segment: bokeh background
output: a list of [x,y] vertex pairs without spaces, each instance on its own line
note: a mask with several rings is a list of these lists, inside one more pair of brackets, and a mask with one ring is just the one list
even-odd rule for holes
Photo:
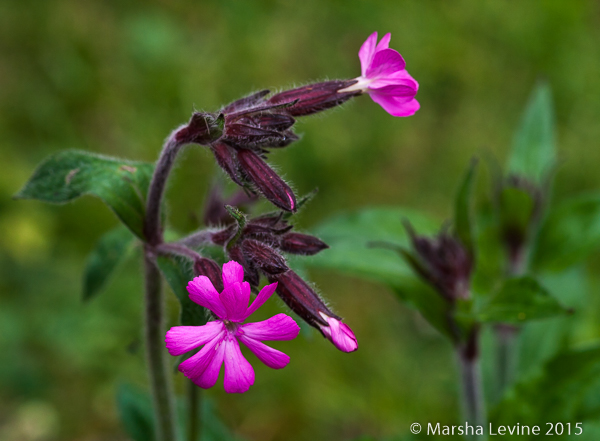
[[[358,48],[372,31],[392,32],[392,46],[405,56],[408,71],[419,81],[421,110],[412,118],[392,118],[366,96],[337,109],[299,122],[302,141],[269,156],[300,195],[318,187],[321,192],[296,220],[301,229],[308,229],[335,213],[369,205],[401,205],[419,209],[443,220],[451,215],[452,197],[470,157],[476,154],[493,156],[504,162],[523,108],[536,80],[544,77],[553,89],[560,161],[553,194],[556,200],[600,188],[600,148],[600,3],[593,1],[498,2],[494,1],[252,1],[147,1],[3,0],[0,5],[0,436],[1,440],[127,440],[119,424],[114,395],[119,384],[132,383],[144,388],[146,377],[140,338],[142,297],[139,255],[132,256],[102,295],[88,303],[81,302],[81,276],[86,256],[100,235],[118,223],[98,199],[84,198],[62,207],[11,199],[43,158],[62,149],[72,148],[154,162],[166,135],[195,110],[212,110],[253,90],[268,88],[275,90],[322,79],[351,78],[359,75]],[[272,371],[253,360],[257,375],[255,385],[243,396],[227,396],[220,385],[205,393],[233,432],[250,440],[349,440],[360,436],[389,437],[406,434],[412,421],[455,421],[459,413],[452,348],[417,315],[400,304],[384,286],[319,269],[310,274],[335,309],[354,328],[361,350],[351,355],[340,353],[316,333],[279,346],[293,358],[286,370]],[[179,162],[168,192],[171,228],[183,233],[198,227],[206,192],[217,170],[210,152],[190,147]],[[266,316],[286,309],[275,298],[261,314]],[[588,284],[590,304],[598,310],[596,282]],[[172,294],[169,304],[173,324],[178,310]],[[594,255],[587,269],[600,268],[600,260]]]

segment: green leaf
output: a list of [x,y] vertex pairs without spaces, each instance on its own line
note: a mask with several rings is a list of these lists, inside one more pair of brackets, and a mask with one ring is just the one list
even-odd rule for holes
[[48,157],[38,168],[23,188],[15,197],[27,199],[36,199],[53,203],[65,203],[87,194],[97,196],[105,202],[128,228],[139,237],[143,239],[143,221],[145,214],[145,199],[154,168],[154,164],[127,161],[93,154],[81,151],[64,151]]
[[88,300],[98,293],[106,284],[113,272],[124,259],[134,239],[132,234],[126,227],[120,226],[103,235],[98,242],[93,250],[88,257],[84,272],[83,287],[83,299]]
[[121,421],[128,435],[135,441],[151,441],[156,439],[154,425],[152,403],[148,396],[144,393],[128,385],[123,384],[118,388],[117,397],[117,406]]
[[533,278],[527,276],[507,279],[501,288],[478,308],[477,313],[478,319],[484,322],[509,323],[520,323],[531,320],[547,318],[565,314],[567,310],[544,288]]
[[600,195],[592,194],[571,199],[566,201],[550,211],[539,233],[532,258],[532,265],[537,269],[546,269],[558,271],[585,259],[589,254],[600,247]]
[[475,173],[476,172],[477,160],[473,160],[470,165],[458,192],[455,202],[455,209],[454,228],[457,236],[469,252],[474,256],[474,227],[471,212],[471,201],[472,197]]
[[[398,253],[398,248],[409,247],[409,238],[401,221],[406,218],[420,234],[432,234],[438,229],[438,223],[424,215],[412,210],[400,208],[370,208],[346,214],[339,215],[326,221],[312,231],[331,247],[312,257],[303,259],[305,266],[335,269],[352,275],[382,282],[389,286],[400,299],[411,307],[417,309],[432,326],[450,338],[454,338],[449,319],[449,304],[437,292],[420,280],[411,267]],[[373,248],[368,245],[375,242],[384,242],[390,244],[389,249]]]
[[200,326],[206,324],[207,318],[205,308],[195,303],[189,298],[189,294],[186,287],[189,281],[193,280],[194,276],[191,262],[183,257],[170,256],[159,256],[157,259],[157,264],[167,282],[180,302],[181,306],[180,323],[186,326]]
[[508,172],[525,176],[537,183],[541,183],[555,164],[556,149],[555,144],[555,126],[551,92],[549,85],[545,82],[539,82],[532,93],[518,129],[515,135],[511,152],[508,163]]
[[504,186],[499,195],[500,223],[505,231],[508,231],[525,237],[529,229],[532,218],[534,214],[535,206],[535,202],[531,194],[521,188]]
[[584,421],[589,418],[597,416],[598,406],[598,399],[590,401],[591,392],[598,392],[598,380],[600,376],[600,345],[584,349],[569,350],[561,353],[546,363],[541,373],[533,378],[525,378],[521,380],[510,390],[492,413],[492,419],[500,424],[513,424],[517,422],[524,424],[540,424],[547,421],[558,422],[556,421],[569,422]]
[[385,249],[369,247],[371,242],[385,242],[404,247],[409,247],[409,238],[401,221],[406,218],[420,234],[432,234],[438,231],[439,223],[425,215],[413,210],[402,208],[368,208],[345,214],[334,216],[319,225],[311,231],[331,247],[314,256],[303,259],[307,266],[335,269],[352,275],[382,282],[394,286],[401,287],[407,283],[413,287],[416,278],[411,268],[393,251]]

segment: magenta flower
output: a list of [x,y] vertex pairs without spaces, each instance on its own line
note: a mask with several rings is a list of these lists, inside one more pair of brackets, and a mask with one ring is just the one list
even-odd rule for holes
[[284,368],[289,362],[289,356],[262,343],[263,341],[292,340],[298,335],[300,328],[292,318],[284,314],[278,314],[263,322],[241,324],[275,292],[277,282],[263,287],[249,308],[250,288],[249,282],[243,282],[244,274],[242,266],[233,260],[223,265],[223,291],[219,294],[206,276],[199,276],[190,281],[187,288],[191,300],[211,310],[219,319],[202,326],[179,326],[171,328],[166,335],[166,347],[171,355],[178,356],[204,345],[200,351],[179,365],[179,370],[197,385],[203,388],[209,388],[215,385],[223,362],[225,365],[224,388],[227,393],[245,393],[253,383],[255,377],[253,368],[241,353],[239,342],[244,343],[263,363],[274,369]]
[[418,90],[418,84],[408,73],[405,69],[406,64],[399,52],[389,48],[391,33],[386,34],[377,44],[378,33],[375,32],[368,37],[359,50],[359,57],[361,64],[361,76],[354,80],[358,81],[349,87],[339,90],[340,93],[356,91],[369,94],[374,101],[380,105],[389,113],[394,116],[411,116],[421,107],[415,98]]

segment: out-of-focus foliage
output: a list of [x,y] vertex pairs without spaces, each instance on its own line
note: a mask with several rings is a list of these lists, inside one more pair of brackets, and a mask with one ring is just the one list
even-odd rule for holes
[[[420,82],[420,112],[408,119],[391,118],[366,97],[359,98],[340,109],[299,122],[303,140],[270,156],[300,195],[319,186],[320,192],[300,215],[304,229],[340,210],[352,210],[367,204],[410,207],[438,218],[418,232],[435,232],[441,219],[451,218],[451,201],[463,169],[474,153],[489,152],[503,162],[532,87],[542,75],[553,90],[558,151],[553,203],[600,188],[599,164],[600,72],[600,7],[595,1],[553,2],[519,2],[508,8],[498,2],[362,1],[171,1],[122,2],[58,0],[46,2],[7,0],[0,2],[0,336],[0,439],[125,439],[113,396],[123,380],[145,387],[144,359],[140,345],[141,280],[138,256],[123,265],[102,295],[83,305],[80,294],[85,259],[101,235],[116,225],[115,217],[98,201],[88,197],[60,207],[12,199],[41,160],[66,148],[143,161],[154,161],[165,136],[196,109],[212,110],[253,90],[268,87],[275,89],[325,78],[348,78],[359,75],[358,48],[372,31],[392,32],[392,46],[403,54],[409,72]],[[352,439],[366,434],[378,440],[404,436],[412,422],[430,420],[450,424],[457,422],[455,373],[450,348],[421,318],[401,306],[383,285],[335,275],[325,268],[310,273],[334,308],[356,332],[361,349],[352,355],[340,354],[318,335],[279,347],[291,356],[291,365],[277,372],[256,364],[256,385],[244,396],[228,396],[217,387],[207,392],[228,426],[247,440]],[[582,236],[551,233],[565,245],[583,246],[588,261],[564,272],[543,275],[542,282],[566,306],[575,308],[575,315],[527,325],[522,333],[521,363],[525,373],[537,369],[564,347],[594,340],[599,335],[598,255]],[[199,226],[202,202],[215,169],[210,153],[192,147],[185,152],[169,188],[170,227],[182,234]],[[373,267],[368,252],[389,253],[392,273],[407,274],[399,257],[386,250],[366,250],[364,263]],[[178,323],[179,305],[170,294],[171,325]],[[285,308],[272,300],[264,310],[265,317]],[[489,190],[484,178],[475,189],[478,195]]]

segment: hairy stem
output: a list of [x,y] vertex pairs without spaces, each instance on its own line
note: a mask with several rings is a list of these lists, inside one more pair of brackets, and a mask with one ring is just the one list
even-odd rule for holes
[[196,247],[208,244],[212,244],[212,236],[214,231],[206,230],[202,230],[191,234],[179,240],[177,243],[184,245],[188,247]]
[[164,343],[164,302],[160,272],[155,263],[152,250],[146,245],[145,254],[145,342],[150,384],[153,400],[157,437],[157,441],[176,441],[175,417],[173,395]]
[[179,243],[162,243],[156,247],[156,251],[160,254],[164,255],[169,254],[173,254],[186,257],[190,259],[195,262],[197,260],[201,258],[200,254],[184,245]]
[[201,427],[201,389],[190,380],[187,380],[187,400],[188,422],[188,430],[187,437],[188,441],[200,441]]
[[146,206],[146,213],[144,227],[144,234],[148,243],[152,245],[156,245],[162,242],[162,229],[160,223],[160,210],[166,184],[170,172],[174,163],[176,156],[183,144],[176,140],[176,130],[166,141],[156,166],[150,185],[148,192]]
[[465,345],[458,347],[457,352],[460,370],[462,390],[462,406],[465,421],[475,428],[471,433],[470,429],[467,434],[467,439],[482,441],[486,439],[486,435],[477,435],[476,426],[482,426],[485,434],[486,414],[479,358],[478,343],[479,329],[474,329]]

